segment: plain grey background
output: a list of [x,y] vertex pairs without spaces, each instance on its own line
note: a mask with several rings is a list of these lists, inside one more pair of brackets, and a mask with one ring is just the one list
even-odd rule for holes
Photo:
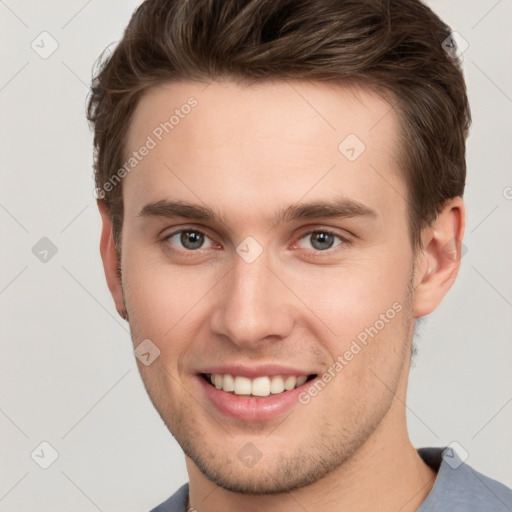
[[[118,40],[139,0],[0,1],[0,46],[1,171],[0,206],[2,262],[0,269],[1,366],[0,371],[0,511],[146,511],[163,500],[187,480],[183,454],[153,408],[141,382],[132,352],[127,325],[117,316],[104,279],[99,253],[100,220],[93,195],[92,164],[92,136],[85,119],[85,104],[93,63],[105,47]],[[411,438],[415,446],[443,446],[455,441],[468,455],[468,464],[512,487],[512,390],[510,372],[512,349],[512,172],[512,69],[511,0],[434,0],[428,4],[469,43],[463,61],[474,121],[468,144],[467,230],[464,242],[467,249],[457,283],[440,308],[423,323],[415,367],[411,369],[408,414]],[[51,462],[51,448],[41,442],[49,443],[59,456],[48,469],[39,466]]]

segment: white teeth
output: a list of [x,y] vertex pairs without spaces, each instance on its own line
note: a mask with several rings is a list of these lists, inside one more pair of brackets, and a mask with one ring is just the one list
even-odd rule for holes
[[307,376],[303,375],[304,376],[297,377],[296,383],[296,387],[297,387],[305,383],[307,379]]
[[296,379],[297,380],[295,376],[288,376],[284,382],[284,386],[285,390],[289,391],[295,388],[296,383]]
[[234,380],[234,393],[238,395],[250,395],[251,393],[251,380],[248,378],[240,376],[236,376]]
[[272,394],[276,394],[281,393],[284,391],[284,381],[282,377],[280,376],[274,376],[271,381],[270,390]]
[[267,377],[257,377],[252,382],[252,395],[257,396],[270,396],[270,379]]
[[229,374],[211,374],[209,377],[211,382],[217,389],[221,389],[226,392],[230,392],[239,395],[266,397],[272,394],[278,394],[283,392],[292,390],[297,387],[303,385],[307,379],[307,375],[295,376],[263,376],[252,379],[240,376],[233,376]]
[[223,391],[229,392],[233,392],[234,390],[234,380],[232,376],[230,375],[224,375],[223,380],[223,385],[222,387]]

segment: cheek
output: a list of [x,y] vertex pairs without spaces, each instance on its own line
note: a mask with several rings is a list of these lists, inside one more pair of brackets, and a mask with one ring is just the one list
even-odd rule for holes
[[156,262],[153,257],[142,250],[132,249],[127,240],[123,254],[123,287],[135,344],[138,340],[134,336],[159,340],[173,326],[180,312],[182,304],[178,298],[182,296],[182,292],[177,290],[182,286],[177,275],[174,275]]
[[212,272],[204,271],[200,272],[192,267],[187,268],[169,264],[162,260],[160,256],[155,256],[155,251],[127,251],[123,261],[123,285],[134,346],[147,338],[153,341],[159,348],[163,359],[170,362],[175,361],[178,365],[183,354],[198,330],[203,329],[206,324],[208,302],[211,298],[208,292],[215,282]]
[[[360,332],[378,322],[377,327],[381,327],[381,315],[383,315],[387,331],[390,326],[396,327],[397,308],[404,311],[408,296],[410,272],[403,271],[411,264],[406,258],[394,257],[385,258],[379,257],[361,259],[335,267],[311,267],[305,272],[291,272],[288,277],[291,287],[317,317],[327,325],[338,340],[351,340]],[[293,277],[294,273],[302,278]]]
[[172,276],[162,272],[152,275],[137,269],[137,275],[125,280],[125,292],[128,311],[131,325],[136,326],[138,336],[162,340],[168,337],[193,306],[199,297],[198,293],[191,292],[178,278],[172,279]]
[[337,368],[332,371],[338,376],[332,388],[349,408],[351,403],[355,410],[366,407],[372,408],[380,401],[386,402],[389,398],[387,389],[383,382],[392,385],[397,381],[405,356],[410,335],[408,317],[410,313],[409,283],[410,272],[404,270],[409,268],[410,262],[406,255],[386,255],[382,254],[352,262],[341,268],[325,268],[315,276],[310,276],[298,289],[308,306],[330,329],[324,328],[318,338],[329,352],[333,363],[338,362]]

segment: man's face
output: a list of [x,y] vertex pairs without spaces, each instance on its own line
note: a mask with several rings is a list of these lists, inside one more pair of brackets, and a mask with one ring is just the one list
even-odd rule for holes
[[[406,186],[396,163],[398,123],[388,103],[373,93],[336,86],[279,82],[246,86],[229,82],[206,84],[184,82],[153,88],[141,100],[132,119],[128,140],[128,154],[147,143],[149,135],[156,144],[123,180],[124,213],[121,262],[124,294],[135,347],[148,338],[161,352],[150,366],[138,365],[151,400],[184,451],[210,480],[233,491],[258,493],[284,491],[313,482],[351,458],[372,437],[393,442],[394,428],[402,421],[403,407],[394,396],[404,400],[413,325],[411,290],[413,255],[407,228]],[[175,201],[211,210],[213,218],[186,217],[191,207],[176,217]],[[169,133],[156,129],[177,110],[181,112]],[[340,205],[340,215],[332,216],[312,203]],[[193,108],[180,109],[191,96],[198,102]],[[224,392],[209,382],[210,373],[233,377],[213,377]],[[300,377],[296,389],[276,392],[295,383],[291,376]],[[269,396],[245,396],[249,391],[267,395]]]

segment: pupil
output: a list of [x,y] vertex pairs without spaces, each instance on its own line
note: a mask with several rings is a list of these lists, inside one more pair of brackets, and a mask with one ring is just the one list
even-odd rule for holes
[[204,239],[204,235],[200,233],[193,231],[184,231],[181,235],[181,242],[183,246],[189,249],[196,249],[200,247],[203,243]]
[[334,240],[332,239],[334,238],[332,234],[323,232],[317,232],[312,235],[312,245],[317,249],[323,250],[328,249],[332,246]]

